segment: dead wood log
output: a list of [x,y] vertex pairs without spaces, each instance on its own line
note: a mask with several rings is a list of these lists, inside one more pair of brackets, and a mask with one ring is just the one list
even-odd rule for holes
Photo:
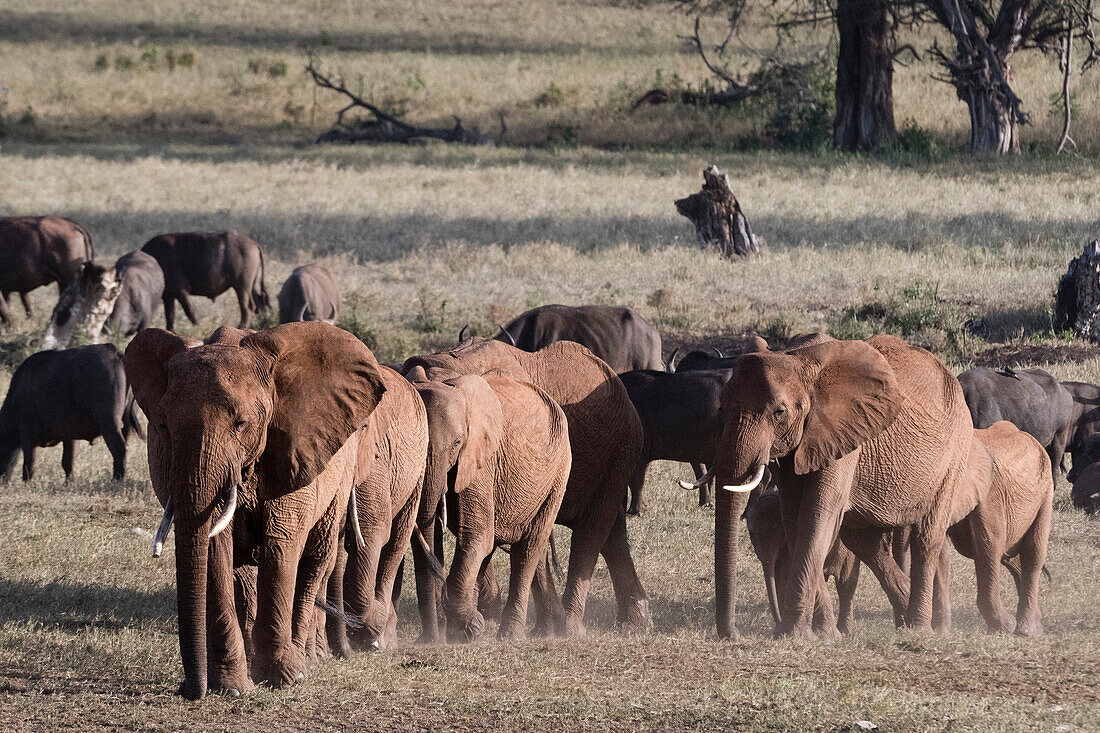
[[[481,133],[477,127],[466,129],[458,117],[454,116],[455,124],[453,128],[439,128],[421,127],[408,123],[349,90],[342,77],[333,77],[320,72],[312,55],[305,69],[317,86],[342,94],[349,103],[339,111],[332,129],[318,137],[316,142],[389,142],[406,143],[419,138],[437,139],[444,142],[477,145],[494,145],[502,142],[505,129],[502,116],[500,136],[496,139]],[[374,117],[369,120],[346,121],[344,115],[353,110],[364,110]]]
[[732,192],[728,175],[722,174],[713,163],[703,171],[704,183],[699,193],[674,201],[678,213],[692,221],[695,227],[698,241],[703,249],[716,247],[728,258],[759,253],[760,247],[738,202]]
[[1078,337],[1100,344],[1100,240],[1091,240],[1085,247],[1082,254],[1070,261],[1066,273],[1060,278],[1055,301],[1054,330],[1060,332],[1071,329]]
[[40,348],[44,350],[67,348],[74,336],[79,334],[82,342],[101,343],[103,327],[121,293],[121,284],[114,267],[105,267],[86,262],[81,271],[81,275],[60,294],[59,300],[53,311]]

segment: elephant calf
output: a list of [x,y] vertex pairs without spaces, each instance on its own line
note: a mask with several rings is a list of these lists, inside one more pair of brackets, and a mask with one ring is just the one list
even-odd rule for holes
[[[432,373],[416,368],[408,375],[424,401],[429,426],[429,457],[424,481],[427,507],[433,507],[448,490],[448,524],[456,536],[455,552],[446,583],[447,640],[454,641],[473,640],[484,627],[484,618],[477,608],[477,575],[497,546],[510,545],[511,566],[509,590],[499,630],[500,638],[522,638],[526,633],[526,616],[532,581],[547,555],[552,528],[566,490],[571,464],[568,428],[563,410],[542,390],[500,370],[491,370],[482,376]],[[422,582],[427,577],[418,570],[418,596],[425,630],[434,627],[435,600],[434,590]]]
[[[978,607],[990,631],[1013,632],[1020,635],[1038,635],[1042,633],[1038,594],[1039,580],[1045,560],[1052,515],[1053,487],[1048,456],[1038,441],[1009,422],[1001,421],[983,430],[976,430],[967,478],[970,485],[983,496],[975,509],[947,532],[958,552],[975,561],[978,591]],[[1018,606],[1015,619],[1004,610],[1000,595],[998,571],[1001,564],[1008,568],[1014,579],[1018,594]]]
[[[778,493],[773,490],[762,494],[749,504],[746,515],[751,544],[762,565],[771,613],[778,630],[782,621],[777,586],[784,584],[789,561]],[[844,546],[838,538],[833,544],[824,562],[824,579],[835,579],[839,601],[839,614],[837,620],[837,629],[844,634],[851,633],[853,616],[853,601],[859,577],[860,563],[853,553]]]
[[336,280],[326,268],[316,263],[311,263],[295,269],[284,283],[278,295],[279,319],[280,323],[300,321],[321,321],[335,325],[341,301],[340,289]]
[[72,475],[76,440],[91,441],[102,435],[113,458],[113,478],[120,481],[125,475],[126,444],[131,429],[144,439],[144,432],[136,416],[133,396],[126,381],[122,355],[113,344],[102,344],[55,351],[44,351],[31,355],[16,370],[0,412],[0,473],[7,474],[13,465],[17,449],[23,448],[22,476],[25,481],[33,478],[36,447],[63,444],[62,466],[67,479]]

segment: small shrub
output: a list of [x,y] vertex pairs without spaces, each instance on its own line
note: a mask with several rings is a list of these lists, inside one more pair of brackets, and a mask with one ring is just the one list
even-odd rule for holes
[[146,65],[149,70],[155,70],[158,64],[159,52],[157,45],[150,42],[144,46],[140,57],[141,61]]
[[786,342],[789,338],[795,334],[795,323],[785,314],[780,314],[769,322],[754,329],[770,344],[781,344]]
[[120,55],[115,57],[114,66],[117,71],[127,71],[132,70],[134,66],[134,62],[133,58],[127,55]]
[[277,60],[268,65],[267,70],[268,75],[272,78],[281,78],[287,76],[289,68],[287,62],[281,60]]
[[564,102],[565,95],[562,89],[552,81],[545,91],[536,96],[533,102],[536,107],[556,107],[561,106]]
[[0,343],[0,368],[9,373],[13,371],[29,356],[37,351],[38,334],[15,333],[7,335]]
[[931,132],[910,122],[899,133],[897,137],[897,151],[909,155],[915,158],[932,161],[941,159],[945,156],[945,152],[940,144]]
[[301,104],[297,104],[292,100],[288,100],[283,111],[289,121],[294,125],[299,125],[303,121],[305,110],[305,106]]
[[176,64],[182,68],[190,69],[194,67],[196,60],[194,53],[191,51],[185,51],[178,54],[176,58]]
[[18,120],[18,125],[25,127],[35,127],[37,123],[37,118],[36,114],[31,106],[28,106],[24,111]]
[[418,294],[419,311],[414,317],[414,328],[421,333],[428,334],[439,334],[445,330],[446,320],[446,308],[448,301],[445,299],[440,301],[437,306],[433,305],[426,292],[422,291]]
[[648,306],[660,310],[669,308],[673,303],[673,298],[670,292],[664,288],[660,288],[650,293],[646,301]]
[[109,59],[108,54],[104,53],[98,55],[95,60],[93,65],[93,69],[98,72],[102,72],[107,70],[109,66]]

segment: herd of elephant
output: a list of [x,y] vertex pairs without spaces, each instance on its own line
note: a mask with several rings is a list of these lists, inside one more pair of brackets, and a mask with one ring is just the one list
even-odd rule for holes
[[[898,625],[945,631],[951,627],[947,541],[976,565],[979,610],[991,631],[1040,634],[1039,580],[1045,565],[1055,481],[1069,451],[1074,504],[1092,511],[1100,501],[1100,386],[1058,382],[1044,371],[973,369],[956,377],[932,354],[891,336],[844,342],[822,334],[800,335],[773,349],[759,336],[746,339],[728,354],[695,351],[664,361],[660,333],[628,307],[543,305],[518,316],[491,339],[461,339],[455,347],[384,366],[358,338],[334,326],[340,298],[336,281],[317,264],[298,269],[280,294],[281,326],[258,332],[246,330],[251,312],[266,307],[262,254],[254,241],[233,233],[161,235],[143,247],[161,269],[167,330],[150,327],[151,314],[123,327],[139,329],[123,354],[108,344],[32,354],[16,371],[0,411],[0,469],[9,474],[22,447],[24,480],[32,477],[35,446],[64,443],[63,468],[71,474],[74,442],[103,435],[122,477],[128,432],[143,433],[134,402],[146,415],[150,483],[165,512],[152,540],[158,557],[174,525],[180,649],[185,673],[180,693],[194,700],[213,690],[238,694],[263,683],[281,687],[303,677],[315,656],[391,647],[395,641],[403,562],[411,547],[422,642],[473,640],[493,618],[502,639],[526,636],[528,602],[534,600],[534,634],[583,635],[585,603],[598,556],[606,560],[622,627],[648,629],[649,605],[630,554],[627,515],[644,511],[643,483],[649,462],[666,459],[693,464],[696,480],[679,482],[715,509],[715,617],[719,637],[736,637],[737,545],[742,515],[762,567],[777,634],[829,637],[851,629],[853,592],[861,563],[870,567],[889,599]],[[188,294],[216,296],[213,280],[238,292],[240,327],[222,326],[203,342],[172,333],[172,300],[194,321]],[[555,588],[553,525],[572,529],[563,593]],[[1019,599],[1015,616],[1004,610],[998,588],[1002,564],[1015,580]],[[491,561],[498,546],[510,556],[509,582],[502,606]],[[0,258],[11,257],[18,227],[34,228],[23,220],[0,220]],[[40,280],[0,280],[4,297],[42,284]],[[49,237],[40,233],[13,262],[31,263]],[[92,245],[86,232],[72,222],[66,242]],[[442,553],[445,528],[456,536],[449,568]],[[838,581],[839,618],[825,584],[828,576]],[[84,263],[68,281],[53,275],[63,292],[89,268]],[[62,218],[35,219],[48,235]]]

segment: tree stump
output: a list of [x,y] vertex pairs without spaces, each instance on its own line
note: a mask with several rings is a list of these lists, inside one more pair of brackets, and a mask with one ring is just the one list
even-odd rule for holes
[[121,285],[114,267],[106,267],[86,262],[79,278],[62,292],[54,309],[40,349],[45,350],[67,348],[75,334],[80,334],[82,340],[95,344],[101,343],[103,327],[121,293]]
[[1100,343],[1100,240],[1091,240],[1084,248],[1082,254],[1070,261],[1066,272],[1061,278],[1058,285],[1055,304],[1054,329],[1057,333],[1071,328],[1078,337]]
[[703,171],[704,183],[700,192],[674,202],[678,213],[692,221],[696,229],[698,243],[704,250],[715,246],[727,257],[758,254],[760,250],[758,243],[740,206],[732,192],[728,175],[721,173],[713,163]]

